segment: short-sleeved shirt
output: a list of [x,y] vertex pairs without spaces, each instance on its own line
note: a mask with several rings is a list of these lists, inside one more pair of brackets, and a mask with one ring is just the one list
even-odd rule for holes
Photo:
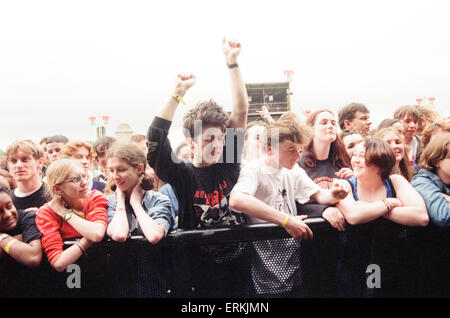
[[[297,215],[296,202],[303,203],[307,202],[313,194],[321,189],[307,176],[304,170],[297,165],[292,169],[276,169],[266,164],[264,157],[253,161],[244,166],[239,177],[238,183],[234,186],[234,190],[246,193],[260,200],[279,211],[289,215]],[[301,242],[288,237],[288,239],[257,241],[252,243],[256,256],[252,259],[251,268],[251,275],[254,288],[257,294],[277,294],[291,291],[296,286],[301,285],[302,273],[302,268],[300,264]],[[250,218],[251,223],[260,223],[266,222],[256,218]]]
[[[265,203],[281,212],[293,215],[297,215],[296,202],[305,203],[310,200],[311,195],[319,191],[320,187],[310,179],[303,169],[296,164],[292,170],[284,169],[277,169],[270,166],[265,163],[265,157],[252,161],[243,167],[237,183],[234,188],[235,190],[249,194],[257,198]],[[265,221],[250,217],[251,223],[260,223]]]
[[22,241],[25,243],[29,243],[33,241],[42,237],[42,235],[38,229],[35,222],[35,218],[36,214],[33,212],[26,212],[22,210],[18,210],[18,218],[16,227],[12,230],[6,233],[12,236],[22,234]]

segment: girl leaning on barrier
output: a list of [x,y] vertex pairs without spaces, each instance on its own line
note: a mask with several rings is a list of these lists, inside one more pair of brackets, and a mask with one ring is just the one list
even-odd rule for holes
[[351,161],[355,177],[348,179],[352,187],[352,192],[345,199],[338,202],[336,206],[343,214],[350,225],[341,243],[341,252],[339,266],[339,275],[341,290],[340,297],[360,297],[367,296],[365,273],[367,264],[373,263],[379,265],[382,271],[382,287],[377,295],[387,296],[400,295],[405,291],[407,282],[402,272],[405,269],[401,267],[405,252],[406,237],[405,226],[425,226],[429,223],[424,201],[420,195],[402,175],[390,175],[396,161],[395,154],[387,143],[378,138],[367,138],[362,142],[355,147]]
[[[154,186],[154,179],[145,173],[146,169],[146,156],[136,144],[124,144],[116,143],[108,151],[106,156],[109,182],[115,194],[108,196],[108,219],[109,223],[107,233],[112,240],[119,242],[124,242],[132,236],[144,236],[146,241],[152,244],[156,244],[167,235],[173,224],[171,201],[165,194],[152,190]],[[128,243],[115,253],[111,253],[110,268],[113,272],[111,277],[114,281],[112,285],[114,295],[121,297],[165,297],[169,288],[166,272],[168,270],[167,259],[168,255],[161,248],[150,248],[149,244],[145,245],[129,239]],[[122,268],[129,268],[130,272],[125,270],[124,275],[120,275]]]
[[5,297],[42,297],[46,294],[43,290],[47,284],[45,273],[45,262],[42,262],[42,255],[41,234],[35,224],[35,211],[17,210],[12,201],[9,188],[0,182],[0,298]]
[[[97,190],[89,191],[88,184],[89,178],[86,172],[77,160],[65,158],[61,158],[52,163],[47,170],[47,182],[53,199],[40,208],[36,216],[36,224],[42,235],[42,244],[48,260],[52,267],[59,271],[65,270],[67,266],[77,261],[93,243],[102,241],[107,227],[107,201],[105,196]],[[75,244],[64,250],[63,240],[79,239]]]
[[143,235],[150,243],[155,244],[159,242],[162,238],[166,236],[173,223],[171,212],[171,206],[170,199],[166,196],[158,192],[152,191],[153,187],[153,179],[149,176],[145,174],[146,160],[145,155],[139,147],[133,144],[115,144],[108,150],[107,157],[107,167],[115,194],[108,196],[108,219],[109,223],[107,233],[114,241],[123,242],[132,234],[137,235]]
[[41,262],[42,257],[41,234],[37,228],[35,222],[35,213],[31,211],[27,212],[23,210],[16,210],[10,196],[10,190],[0,182],[0,258],[6,254],[18,262],[30,267],[37,267]]

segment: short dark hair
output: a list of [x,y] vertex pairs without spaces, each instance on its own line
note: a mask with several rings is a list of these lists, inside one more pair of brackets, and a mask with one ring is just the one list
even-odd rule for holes
[[364,140],[365,154],[365,162],[366,166],[370,166],[374,165],[380,169],[380,175],[382,180],[388,179],[396,162],[395,156],[390,146],[380,138],[373,137],[369,137]]
[[341,129],[342,130],[346,129],[345,128],[344,124],[345,120],[347,120],[351,121],[355,118],[355,114],[358,110],[359,111],[363,113],[370,113],[369,109],[363,104],[361,103],[351,103],[346,105],[338,110],[338,122]]
[[66,136],[62,135],[53,135],[55,136],[48,137],[46,140],[46,144],[53,143],[63,143],[65,144],[70,141],[69,140]]
[[183,132],[186,138],[193,138],[198,137],[193,133],[200,133],[194,129],[195,121],[200,120],[202,121],[202,126],[206,125],[215,126],[220,126],[224,133],[230,122],[230,116],[225,112],[221,106],[211,99],[199,103],[193,108],[186,113],[183,118]]

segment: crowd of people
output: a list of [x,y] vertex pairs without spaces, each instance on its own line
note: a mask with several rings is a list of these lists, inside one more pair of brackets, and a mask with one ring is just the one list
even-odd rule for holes
[[[107,239],[123,244],[133,235],[141,235],[151,244],[158,244],[171,231],[221,228],[269,222],[283,227],[291,238],[198,246],[189,250],[195,295],[201,297],[304,297],[303,282],[317,280],[315,296],[368,297],[365,278],[367,265],[373,263],[380,265],[382,272],[381,296],[392,296],[388,292],[422,286],[403,283],[409,278],[404,275],[407,266],[434,272],[435,278],[427,282],[438,295],[450,296],[450,287],[447,266],[450,259],[447,234],[450,227],[450,117],[441,117],[431,106],[407,105],[398,108],[376,128],[371,125],[369,108],[361,103],[352,103],[339,109],[337,114],[327,108],[305,113],[305,123],[291,111],[274,120],[264,108],[258,121],[248,123],[248,97],[238,62],[241,46],[239,42],[223,39],[222,47],[231,82],[233,107],[230,115],[212,99],[200,102],[183,116],[184,142],[173,148],[168,136],[175,113],[186,94],[196,81],[194,74],[179,74],[172,94],[150,125],[147,135],[135,135],[126,143],[120,143],[112,137],[101,137],[93,144],[59,135],[44,138],[38,143],[31,140],[17,140],[8,146],[1,161],[0,180],[0,259],[30,267],[48,266],[61,273],[85,257],[90,246]],[[304,220],[322,217],[335,229],[331,236],[316,236]],[[149,271],[157,271],[150,256],[139,250],[139,259]],[[427,259],[407,253],[411,244],[422,247]],[[66,240],[76,241],[69,248],[63,244]],[[421,228],[434,235],[422,236]],[[118,264],[125,261],[123,257],[112,260]],[[410,257],[408,266],[400,257]],[[308,240],[318,241],[316,245],[307,245]],[[156,274],[144,271],[139,277]],[[314,272],[317,267],[325,269],[323,273]]]

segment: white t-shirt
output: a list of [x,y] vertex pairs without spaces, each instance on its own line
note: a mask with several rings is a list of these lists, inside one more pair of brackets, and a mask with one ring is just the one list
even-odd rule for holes
[[408,145],[411,149],[410,156],[409,160],[413,162],[416,159],[419,146],[419,141],[417,136],[414,136],[412,140]]
[[[297,211],[295,201],[303,204],[307,202],[313,194],[320,190],[319,186],[309,178],[305,171],[296,164],[292,170],[283,168],[277,169],[270,166],[265,163],[265,156],[246,164],[242,169],[237,183],[233,189],[253,196],[281,212],[292,215],[297,215]],[[250,223],[264,223],[265,221],[255,218],[250,217]]]
[[[266,164],[264,157],[247,163],[242,169],[237,183],[233,189],[251,195],[283,213],[297,215],[295,200],[305,204],[315,192],[320,190],[319,186],[309,178],[303,169],[297,165],[292,169],[276,169]],[[284,239],[256,241],[252,244],[255,252],[251,264],[251,273],[254,289],[257,294],[277,294],[291,291],[302,283],[301,241],[290,238]],[[266,222],[259,219],[249,217],[252,224]]]

